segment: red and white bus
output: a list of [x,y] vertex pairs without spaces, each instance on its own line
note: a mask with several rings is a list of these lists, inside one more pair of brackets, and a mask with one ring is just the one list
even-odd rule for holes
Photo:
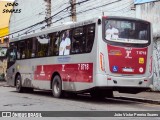
[[61,97],[65,91],[68,91],[78,93],[90,93],[94,97],[110,97],[113,95],[113,91],[117,91],[127,93],[137,93],[149,89],[152,85],[152,78],[153,74],[152,65],[152,42],[151,25],[149,22],[138,19],[121,17],[102,16],[98,18],[92,19],[86,21],[63,25],[45,30],[39,33],[28,35],[10,40],[10,47],[7,53],[8,57],[7,82],[9,85],[16,86],[16,90],[19,92],[26,90],[41,89],[48,90],[52,90],[54,97]]

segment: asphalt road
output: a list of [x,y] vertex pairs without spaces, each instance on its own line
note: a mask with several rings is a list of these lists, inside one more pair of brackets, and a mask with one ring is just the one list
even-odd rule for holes
[[[77,97],[69,97],[61,99],[53,98],[51,92],[47,91],[35,91],[32,93],[17,93],[14,88],[10,87],[6,87],[0,86],[0,111],[160,111],[160,105],[156,105],[145,103],[141,103],[123,100],[114,100],[110,99],[102,100],[94,100],[89,96],[78,95]],[[148,120],[152,119],[156,120],[158,119],[160,120],[160,118],[154,118],[156,117],[148,118],[150,117],[134,118],[124,118],[120,117],[116,118],[112,118],[108,118],[112,120],[117,120],[117,119],[121,120],[125,119],[136,120],[138,119],[143,120]],[[64,119],[68,120],[73,118],[67,117],[58,118],[60,119]],[[98,119],[96,118],[87,117],[86,119],[88,120],[93,119],[97,120]],[[106,120],[106,118],[100,117],[98,120],[104,119]],[[78,120],[82,118],[76,118],[75,117],[74,120]],[[55,119],[57,118],[51,118],[53,119],[51,120]]]

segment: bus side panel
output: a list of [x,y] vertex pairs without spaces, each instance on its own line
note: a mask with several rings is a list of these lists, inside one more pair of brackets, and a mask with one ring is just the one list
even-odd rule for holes
[[106,42],[104,42],[102,38],[103,38],[102,35],[102,25],[99,25],[98,29],[97,44],[97,55],[96,68],[96,72],[95,79],[96,77],[95,83],[95,87],[103,87],[101,86],[107,87],[108,85],[107,76],[108,70],[109,72],[108,65],[109,67],[108,61],[108,57],[107,59],[108,53],[106,50]]
[[[16,67],[19,66],[16,70],[16,72],[20,72],[20,74],[22,77],[22,86],[25,87],[31,87],[40,89],[44,89],[48,90],[51,89],[51,84],[52,76],[54,72],[58,72],[58,73],[62,79],[63,86],[62,87],[63,90],[68,90],[77,91],[89,89],[95,86],[95,79],[97,67],[96,65],[97,57],[97,35],[96,33],[92,49],[93,50],[89,53],[85,53],[75,54],[63,56],[54,56],[35,58],[26,58],[19,60],[15,61],[18,62],[18,63]],[[71,84],[74,84],[74,90]],[[97,34],[97,26],[96,28],[96,32]],[[97,19],[96,22],[97,24]]]
[[15,72],[12,70],[16,68],[15,65],[16,67],[16,62],[15,64],[8,68],[7,69],[7,73],[6,78],[7,84],[11,86],[15,86],[15,78],[16,72]]
[[[36,68],[34,74],[34,81],[51,81],[52,77],[52,76],[55,72],[59,73],[62,80],[65,84],[63,85],[63,89],[66,90],[76,90],[76,87],[72,87],[74,82],[83,83],[92,83],[93,81],[93,63],[79,63],[75,64],[66,64],[50,65],[40,65],[36,66]],[[72,83],[72,86],[69,84]],[[40,88],[42,88],[41,86]]]
[[[31,60],[17,60],[16,63],[15,67],[16,73],[15,74],[19,73],[21,77],[22,85],[24,87],[31,87],[32,89],[33,85],[32,83],[33,81],[33,72],[31,64]],[[15,78],[16,80],[16,75]]]
[[[36,89],[44,89],[49,90],[51,89],[51,85],[52,75],[56,72],[59,74],[62,79],[63,86],[62,87],[63,90],[69,90],[76,91],[88,89],[92,87],[93,86],[94,74],[95,76],[94,70],[95,66],[94,61],[96,61],[95,56],[95,55],[88,53],[89,54],[74,55],[68,56],[66,57],[70,57],[70,61],[63,64],[59,64],[63,62],[60,61],[59,63],[58,61],[59,57],[51,57],[43,58],[20,60],[16,61],[17,63],[14,68],[15,68],[16,72],[14,73],[20,73],[22,80],[22,86],[25,87],[32,87]],[[75,83],[75,89],[72,88],[70,84],[72,84]],[[53,64],[53,60],[58,62],[54,62],[56,64]],[[63,57],[64,58],[67,56],[60,56],[61,58]],[[80,59],[83,55],[84,59]]]
[[[34,87],[42,89],[42,88],[47,89],[50,89],[51,83],[51,79],[54,72],[58,72],[59,73],[61,78],[62,78],[62,88],[63,90],[72,91],[78,91],[87,90],[92,88],[96,86],[96,81],[97,61],[97,50],[98,34],[95,34],[95,37],[92,49],[93,50],[89,53],[78,54],[66,56],[61,56],[55,57],[57,56],[44,58],[39,58],[33,62],[31,63],[34,64],[34,78],[33,83]],[[96,33],[98,32],[98,28],[96,25]],[[47,86],[44,88],[44,87],[47,83]],[[66,57],[67,59],[67,60],[65,59]],[[43,69],[42,67],[43,65]]]

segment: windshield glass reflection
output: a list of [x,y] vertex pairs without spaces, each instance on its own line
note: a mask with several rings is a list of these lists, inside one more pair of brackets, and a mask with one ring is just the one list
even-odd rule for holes
[[123,20],[125,21],[119,20],[108,20],[106,21],[105,22],[105,39],[109,41],[112,41],[126,43],[140,43],[138,44],[148,43],[149,39],[149,25],[147,23],[141,22],[127,21]]

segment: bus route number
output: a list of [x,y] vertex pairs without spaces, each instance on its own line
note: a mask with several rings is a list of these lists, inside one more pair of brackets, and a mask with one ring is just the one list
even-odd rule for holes
[[89,70],[89,64],[78,64],[78,70]]

